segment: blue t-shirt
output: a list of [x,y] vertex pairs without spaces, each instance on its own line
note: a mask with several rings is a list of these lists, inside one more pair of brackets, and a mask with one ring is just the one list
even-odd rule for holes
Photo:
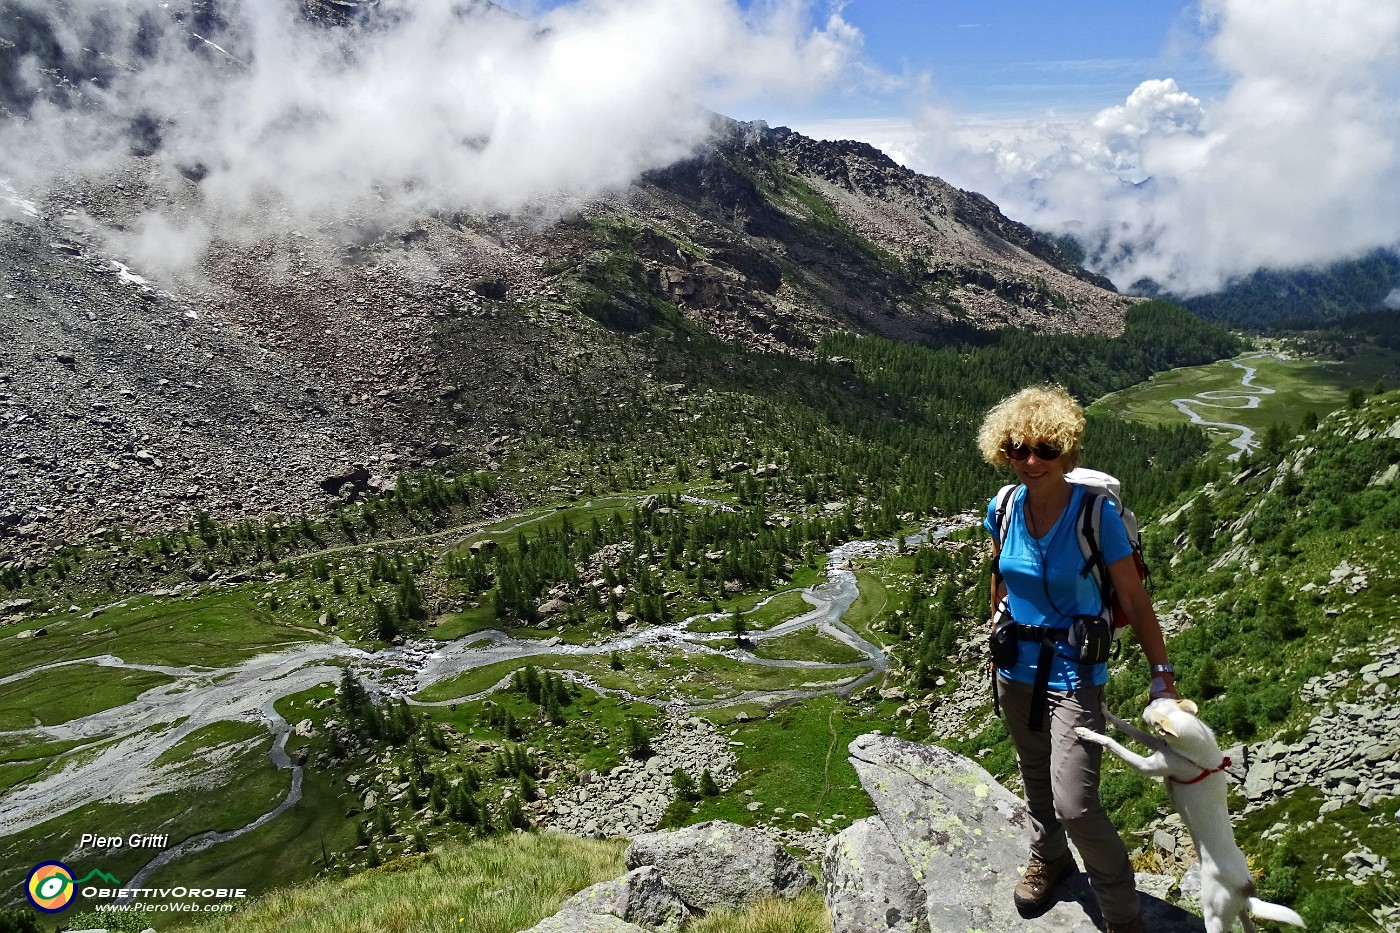
[[[1011,615],[1019,624],[1068,629],[1076,615],[1099,615],[1103,610],[1101,592],[1092,574],[1082,574],[1085,561],[1080,551],[1075,524],[1079,521],[1086,491],[1082,485],[1073,484],[1070,500],[1049,532],[1038,540],[1031,537],[1024,518],[1025,488],[1020,486],[1012,496],[1007,540],[1001,543],[999,568],[1006,586]],[[1107,565],[1130,555],[1132,548],[1116,505],[1110,499],[1104,502],[1100,527],[1100,545]],[[1070,691],[1086,685],[1080,664],[1064,656],[1065,647],[1058,649],[1052,662],[1049,689]],[[1010,679],[1029,684],[1034,682],[1040,645],[1033,641],[1021,641],[1018,662],[1011,668],[1001,672]],[[984,525],[996,540],[999,534],[995,517],[995,498],[988,505]],[[1107,664],[1093,665],[1091,684],[1099,687],[1107,682]]]

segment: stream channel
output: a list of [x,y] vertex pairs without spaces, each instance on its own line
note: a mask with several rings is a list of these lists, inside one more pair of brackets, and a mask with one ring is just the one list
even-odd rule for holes
[[[1258,369],[1237,361],[1232,361],[1231,365],[1244,371],[1240,389],[1214,390],[1201,392],[1190,398],[1178,398],[1170,400],[1177,410],[1188,417],[1192,424],[1235,432],[1239,435],[1228,442],[1236,451],[1227,458],[1233,462],[1259,445],[1254,430],[1246,426],[1227,422],[1206,420],[1197,412],[1196,408],[1209,408],[1233,410],[1246,410],[1258,408],[1264,397],[1274,394],[1276,390],[1253,383]],[[1247,360],[1259,358],[1270,354],[1255,354],[1241,359]]]
[[[58,666],[83,663],[160,672],[177,680],[147,691],[132,702],[65,723],[0,734],[50,742],[81,741],[92,743],[73,752],[62,769],[15,788],[0,798],[0,836],[14,835],[95,802],[135,803],[178,788],[188,780],[179,766],[157,764],[157,759],[195,731],[219,721],[261,722],[274,738],[268,756],[277,768],[292,770],[291,788],[278,805],[237,830],[201,832],[158,854],[124,887],[140,888],[155,871],[175,861],[258,829],[301,799],[302,767],[284,751],[292,726],[274,709],[277,700],[325,683],[337,683],[346,664],[378,695],[407,698],[434,683],[491,664],[540,656],[605,655],[658,645],[692,654],[719,654],[756,666],[850,671],[850,677],[816,685],[770,691],[754,690],[710,702],[678,693],[661,704],[675,713],[748,703],[777,707],[832,693],[846,698],[879,678],[890,664],[884,651],[849,627],[842,618],[859,596],[852,560],[894,551],[897,540],[848,541],[827,553],[827,582],[800,591],[813,609],[770,628],[747,633],[748,648],[735,648],[733,633],[692,633],[691,624],[726,617],[725,613],[696,615],[670,625],[649,627],[592,645],[564,645],[555,640],[520,640],[498,630],[481,631],[445,644],[422,639],[371,653],[338,641],[300,645],[280,653],[260,655],[228,669],[183,668],[130,664],[110,655],[44,665],[0,681],[18,680]],[[859,651],[865,659],[846,664],[758,658],[749,647],[811,627]],[[941,539],[954,530],[976,524],[977,517],[968,513],[904,538],[906,546]],[[413,705],[446,705],[483,696],[509,682],[509,674],[487,691],[434,704],[408,700]],[[563,676],[595,690],[630,695],[601,688],[584,675],[565,670]],[[221,752],[229,756],[265,739],[255,739]],[[786,590],[771,595],[746,612],[755,611]]]

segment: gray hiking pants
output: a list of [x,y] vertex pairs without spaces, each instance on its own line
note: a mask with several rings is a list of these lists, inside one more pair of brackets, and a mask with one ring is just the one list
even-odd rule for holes
[[1034,687],[997,676],[1004,721],[1016,747],[1032,825],[1031,855],[1050,862],[1062,856],[1068,847],[1066,832],[1077,848],[1106,923],[1128,922],[1139,915],[1140,908],[1133,870],[1125,846],[1098,798],[1103,747],[1079,740],[1073,731],[1076,725],[1104,732],[1103,687],[1091,687],[1072,692],[1049,691],[1042,731],[1029,729],[1029,714]]

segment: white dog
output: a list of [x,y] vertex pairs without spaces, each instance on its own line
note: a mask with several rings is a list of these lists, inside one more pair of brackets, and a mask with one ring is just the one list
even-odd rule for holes
[[1080,738],[1107,747],[1138,772],[1165,780],[1173,804],[1188,828],[1200,857],[1202,890],[1201,899],[1207,933],[1222,933],[1231,928],[1237,916],[1247,933],[1255,931],[1250,915],[1303,927],[1303,919],[1291,909],[1254,898],[1255,887],[1244,855],[1235,842],[1228,812],[1224,769],[1231,764],[1221,751],[1211,730],[1195,716],[1197,708],[1190,700],[1162,699],[1151,702],[1143,713],[1143,721],[1163,738],[1161,742],[1105,710],[1106,717],[1125,735],[1158,750],[1149,757],[1139,756],[1113,739],[1088,729],[1075,728]]

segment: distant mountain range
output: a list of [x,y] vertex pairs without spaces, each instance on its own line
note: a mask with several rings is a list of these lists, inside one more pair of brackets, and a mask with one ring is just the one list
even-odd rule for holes
[[1171,296],[1149,281],[1134,284],[1131,294],[1167,298],[1181,304],[1202,317],[1242,328],[1262,330],[1304,329],[1370,312],[1400,309],[1400,254],[1393,249],[1379,249],[1363,258],[1337,263],[1326,267],[1286,270],[1261,269],[1214,293],[1191,297]]

